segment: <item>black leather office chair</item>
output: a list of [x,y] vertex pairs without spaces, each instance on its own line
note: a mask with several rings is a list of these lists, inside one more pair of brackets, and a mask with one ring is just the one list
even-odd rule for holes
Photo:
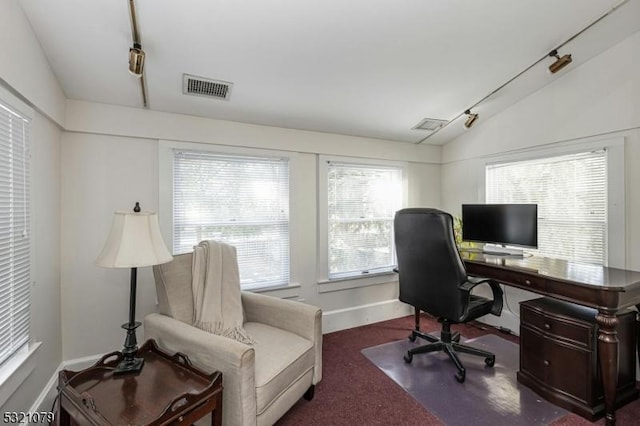
[[[495,354],[471,347],[459,343],[459,333],[451,334],[450,324],[467,322],[490,313],[499,316],[502,309],[502,290],[496,282],[488,279],[468,276],[455,244],[452,215],[442,211],[428,208],[410,208],[397,211],[394,221],[395,240],[397,253],[400,289],[399,300],[414,306],[416,310],[416,328],[408,338],[414,342],[417,336],[432,343],[411,349],[404,356],[404,361],[411,364],[414,354],[442,351],[446,352],[457,368],[456,378],[461,384],[465,379],[465,370],[456,353],[458,352],[485,357],[486,366],[492,367],[495,362]],[[419,315],[420,309],[438,318],[442,325],[440,340],[419,330]],[[493,300],[471,294],[471,289],[481,284],[489,284],[493,294]]]

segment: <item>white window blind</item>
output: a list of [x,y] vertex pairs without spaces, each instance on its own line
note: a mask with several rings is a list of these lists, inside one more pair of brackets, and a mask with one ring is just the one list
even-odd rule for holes
[[328,220],[328,254],[329,278],[334,279],[392,270],[396,262],[393,229],[393,220],[395,212],[401,208],[403,203],[402,168],[337,162],[329,162],[327,170]]
[[30,327],[30,214],[29,191],[30,171],[29,164],[29,120],[0,102],[0,364],[29,341]]
[[173,250],[175,254],[190,252],[198,242],[210,239],[225,242],[236,247],[242,288],[250,288],[289,284],[289,159],[217,155],[207,152],[174,150],[173,212]]
[[538,203],[538,254],[553,257],[592,263],[606,264],[606,246],[607,212],[606,151],[598,151],[486,166],[486,203]]

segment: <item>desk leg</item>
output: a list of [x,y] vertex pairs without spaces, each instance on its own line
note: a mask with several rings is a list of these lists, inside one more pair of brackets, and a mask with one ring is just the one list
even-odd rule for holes
[[600,363],[600,367],[604,389],[606,426],[614,426],[616,421],[615,412],[615,406],[617,389],[618,369],[618,344],[617,331],[618,319],[614,313],[603,310],[600,310],[596,316],[596,321],[599,327],[598,332],[598,348]]

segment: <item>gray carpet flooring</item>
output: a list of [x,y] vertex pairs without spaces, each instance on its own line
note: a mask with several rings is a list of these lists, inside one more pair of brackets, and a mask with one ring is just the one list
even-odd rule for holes
[[456,368],[445,353],[415,354],[411,364],[404,363],[403,356],[409,348],[427,344],[424,340],[418,339],[413,343],[406,339],[363,349],[362,354],[405,390],[428,410],[449,426],[486,425],[506,425],[515,426],[546,425],[567,414],[567,411],[544,400],[528,388],[517,383],[516,374],[519,363],[519,346],[496,335],[487,335],[465,341],[465,344],[489,351],[497,355],[494,368],[485,367],[484,358],[463,354],[459,355],[466,370],[466,381],[460,385],[455,379]]

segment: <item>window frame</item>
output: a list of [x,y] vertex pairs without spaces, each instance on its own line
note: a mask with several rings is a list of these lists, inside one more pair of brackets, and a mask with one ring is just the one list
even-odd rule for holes
[[270,285],[254,285],[244,286],[241,290],[255,292],[274,291],[278,294],[282,293],[286,298],[298,297],[300,285],[292,260],[299,245],[298,241],[292,234],[292,229],[296,226],[299,215],[299,209],[292,200],[296,175],[293,171],[297,169],[297,153],[290,152],[218,145],[203,143],[197,143],[166,140],[160,140],[159,145],[159,222],[161,231],[167,245],[173,252],[173,180],[174,176],[173,163],[174,150],[197,151],[204,151],[215,155],[244,157],[281,158],[288,159],[289,165],[289,282],[284,284]]
[[577,141],[563,142],[550,146],[526,149],[513,153],[485,157],[482,165],[481,182],[479,186],[479,199],[486,203],[486,174],[487,166],[503,163],[534,160],[604,149],[606,153],[606,189],[607,193],[606,208],[607,219],[605,249],[605,266],[624,268],[626,263],[625,200],[625,182],[624,141],[623,137],[605,139],[594,137]]
[[[37,352],[43,343],[34,341],[33,330],[30,325],[29,336],[27,342],[19,348],[0,365],[0,407],[4,404],[34,370],[37,365]],[[0,85],[0,103],[17,113],[31,123],[29,146],[33,147],[34,110],[21,99]],[[30,231],[29,252],[30,281],[29,286],[30,294],[34,279],[35,254],[34,246],[36,241],[33,210],[31,211],[29,222]],[[34,193],[33,186],[33,172],[32,149],[29,149],[29,175],[30,179],[28,183],[30,187],[28,200],[29,208],[32,209]],[[29,310],[29,320],[31,324],[32,318],[32,306]],[[29,294],[29,302],[31,306],[32,295]]]
[[401,208],[405,208],[408,203],[408,163],[400,161],[382,160],[354,157],[319,155],[318,160],[318,267],[317,274],[320,293],[331,291],[343,290],[358,287],[392,282],[397,280],[396,274],[392,270],[373,273],[329,278],[329,271],[328,192],[328,180],[329,164],[333,162],[354,164],[354,166],[374,166],[399,168],[402,172],[402,197]]

